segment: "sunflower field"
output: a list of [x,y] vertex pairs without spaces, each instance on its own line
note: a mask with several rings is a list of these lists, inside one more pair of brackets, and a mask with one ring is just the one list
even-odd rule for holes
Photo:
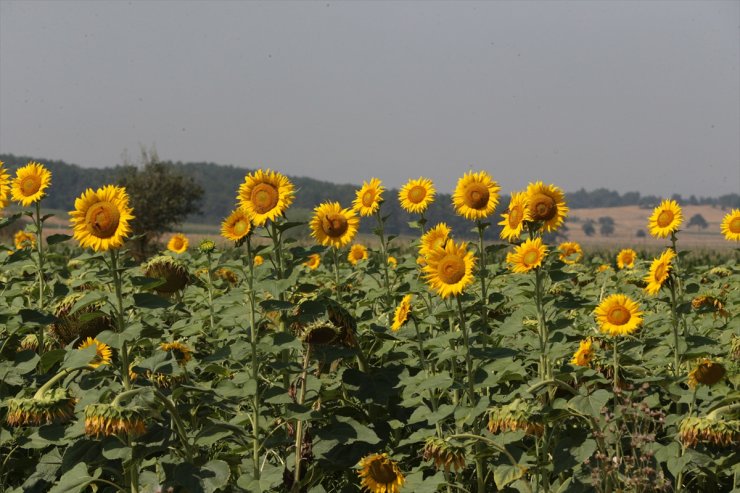
[[[486,172],[468,172],[459,179],[449,207],[470,222],[471,231],[453,231],[445,224],[428,224],[423,213],[436,196],[430,179],[410,180],[394,198],[375,177],[362,185],[353,204],[321,203],[307,225],[284,217],[298,192],[287,177],[268,169],[249,173],[235,192],[235,209],[221,224],[221,237],[192,241],[184,234],[172,235],[161,254],[141,260],[126,249],[136,217],[124,188],[113,185],[87,190],[69,206],[69,234],[44,234],[44,197],[54,178],[42,164],[31,162],[11,176],[0,163],[0,229],[25,216],[31,221],[0,254],[0,492],[366,492],[370,493],[740,491],[740,273],[737,248],[722,256],[697,257],[681,249],[682,206],[664,200],[645,220],[650,234],[665,241],[663,251],[647,256],[623,244],[607,259],[595,257],[573,242],[549,245],[546,235],[561,228],[568,215],[567,198],[558,186],[536,182],[504,199],[498,183]],[[392,199],[416,217],[417,237],[409,242],[385,233],[383,203]],[[732,210],[722,222],[722,233],[731,245],[740,243],[740,210]],[[376,240],[362,244],[356,234],[361,220],[374,223]],[[485,241],[485,230],[494,223],[503,227],[500,242]],[[297,241],[292,229],[309,227],[313,242]],[[493,215],[501,198],[510,202],[502,218]],[[23,212],[7,213],[11,202]]]

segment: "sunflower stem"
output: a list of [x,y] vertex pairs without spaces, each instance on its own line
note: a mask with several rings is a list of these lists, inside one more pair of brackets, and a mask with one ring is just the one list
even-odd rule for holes
[[380,206],[375,214],[378,222],[378,227],[377,234],[379,237],[381,245],[381,258],[380,260],[383,267],[385,289],[386,293],[386,305],[387,309],[390,309],[392,303],[391,301],[392,297],[390,287],[388,266],[387,253],[387,246],[384,231],[384,223],[381,216]]
[[173,421],[175,425],[176,431],[179,436],[185,450],[186,457],[191,464],[193,460],[193,450],[188,440],[186,432],[178,411],[174,403],[167,397],[157,390],[153,389],[154,396],[158,398],[170,412]]
[[339,270],[339,265],[337,247],[332,247],[333,265],[334,274],[335,278],[335,292],[339,298],[340,291]]
[[[215,335],[215,320],[213,304],[213,289],[212,266],[212,262],[211,253],[210,251],[206,253],[207,261],[208,281],[207,286],[209,303],[209,317],[211,333]],[[251,263],[251,258],[249,260]]]
[[[303,430],[303,421],[297,418],[295,433],[295,465],[293,486],[291,491],[298,493],[301,489],[301,469]],[[303,360],[303,367],[299,383],[300,389],[297,398],[297,405],[302,406],[305,400],[306,390],[306,382],[310,357],[310,346],[306,346],[305,353]]]
[[246,239],[247,253],[248,274],[247,279],[248,291],[250,330],[251,362],[252,366],[252,378],[254,382],[254,390],[252,416],[253,429],[252,446],[253,474],[255,479],[260,480],[260,445],[259,436],[260,430],[259,426],[260,408],[259,375],[259,364],[257,348],[258,339],[257,335],[256,312],[256,304],[254,288],[254,267],[252,259],[252,253],[251,238],[249,234]]
[[35,399],[39,399],[56,383],[71,373],[87,369],[88,370],[95,369],[91,366],[87,365],[82,367],[65,369],[56,374],[50,379],[41,386],[35,393],[33,397]]
[[470,355],[470,347],[464,312],[459,296],[454,296],[457,302],[460,328],[463,334],[463,339],[465,347],[465,358],[467,373],[469,400],[470,405],[474,406],[476,401],[475,397],[472,362]]
[[[37,304],[39,310],[43,310],[44,306],[44,277],[43,270],[44,266],[43,243],[43,237],[42,233],[43,229],[43,224],[41,219],[40,200],[35,202],[36,213],[35,215],[36,235],[37,239],[36,243],[38,256],[38,271],[37,275],[38,279],[39,289]],[[38,340],[38,354],[42,354],[44,351],[44,344],[45,330],[44,326],[39,326],[37,338]]]
[[[447,440],[451,440],[456,439],[461,440],[470,439],[485,443],[487,445],[503,454],[515,468],[521,468],[523,471],[527,468],[520,466],[516,459],[511,455],[505,447],[486,437],[478,435],[466,433],[459,433],[447,437]],[[522,483],[528,492],[532,493],[532,490],[528,482],[524,481]],[[483,489],[479,489],[479,493],[486,491]]]
[[481,287],[481,293],[482,297],[481,302],[481,318],[484,333],[488,336],[488,331],[487,302],[488,302],[486,281],[487,271],[487,265],[486,254],[484,246],[484,233],[485,225],[478,219],[477,224],[479,240],[478,246],[480,262],[479,275]]
[[678,376],[680,372],[681,358],[679,350],[679,336],[678,332],[679,328],[679,324],[677,310],[677,305],[675,283],[670,281],[669,286],[671,301],[671,318],[674,343],[674,375]]
[[541,380],[547,380],[551,378],[550,364],[547,352],[547,342],[549,338],[544,314],[542,286],[542,277],[541,266],[535,269],[535,300],[537,312],[538,330],[540,349],[540,354],[539,375]]
[[[118,327],[118,333],[122,334],[125,329],[124,312],[122,292],[122,281],[118,263],[119,261],[119,253],[117,249],[110,249],[111,261],[111,268],[114,286],[117,302],[116,318]],[[121,376],[125,390],[131,390],[131,385],[129,370],[129,359],[127,343],[124,339],[121,349]]]

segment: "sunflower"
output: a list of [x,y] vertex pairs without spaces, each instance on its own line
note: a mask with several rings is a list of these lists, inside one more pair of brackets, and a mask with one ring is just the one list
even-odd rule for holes
[[456,445],[438,437],[428,437],[425,442],[425,446],[423,450],[423,460],[433,460],[435,467],[439,470],[442,466],[448,475],[452,466],[457,474],[465,468],[465,447],[460,445]]
[[445,223],[440,223],[422,235],[420,242],[420,248],[419,252],[421,256],[425,258],[431,254],[435,249],[444,248],[444,246],[449,237],[451,230]]
[[39,201],[44,197],[46,188],[51,184],[51,174],[42,164],[31,161],[26,166],[19,168],[16,172],[16,176],[12,182],[12,199],[21,203],[23,207],[27,207]]
[[618,294],[614,294],[605,298],[594,311],[596,318],[600,325],[601,332],[605,333],[612,336],[624,335],[628,335],[636,331],[642,322],[641,312],[638,305],[626,295]]
[[679,438],[684,446],[693,447],[701,443],[724,447],[737,447],[740,442],[740,420],[736,419],[719,419],[715,417],[705,416],[688,416],[682,420],[679,426]]
[[228,240],[236,241],[240,240],[250,233],[251,229],[251,222],[247,213],[243,209],[239,208],[231,212],[231,214],[221,223],[221,235]]
[[177,341],[171,342],[164,342],[160,343],[160,349],[164,351],[172,353],[177,361],[179,365],[183,366],[192,359],[192,350],[186,345],[182,343]]
[[446,298],[451,295],[459,295],[473,280],[473,269],[476,259],[472,252],[467,251],[467,242],[456,243],[452,240],[448,240],[444,247],[433,250],[426,259],[427,263],[423,268],[426,280],[430,287],[437,291],[442,298]]
[[727,240],[732,241],[740,241],[740,209],[734,209],[724,217],[721,224],[721,231]]
[[511,194],[511,199],[507,211],[502,214],[503,220],[497,224],[504,226],[500,234],[501,239],[507,240],[511,242],[515,241],[519,239],[526,221],[531,221],[531,215],[529,210],[526,205],[527,195],[525,192],[515,192]]
[[172,294],[184,288],[190,282],[190,277],[187,268],[183,262],[179,260],[166,255],[160,255],[151,259],[146,263],[142,267],[145,276],[154,279],[160,279],[165,282],[158,285],[154,288],[157,292],[165,294]]
[[210,254],[214,252],[216,247],[215,242],[209,239],[203,239],[200,243],[198,248],[201,253]]
[[411,304],[412,294],[407,294],[409,295],[405,295],[396,309],[394,315],[394,320],[391,328],[394,332],[398,330],[407,322],[410,312],[411,314]]
[[621,269],[627,268],[632,269],[637,256],[636,252],[632,249],[628,248],[620,251],[617,256],[617,266]]
[[368,259],[368,253],[367,249],[364,245],[358,244],[354,244],[350,249],[348,256],[348,260],[354,267],[359,261]]
[[396,462],[389,458],[387,454],[373,454],[365,457],[361,460],[359,465],[361,469],[358,473],[361,479],[361,486],[369,491],[369,493],[399,493],[405,482],[404,476],[398,466]]
[[74,238],[78,241],[83,248],[90,247],[97,252],[122,247],[125,238],[132,232],[128,221],[133,220],[132,210],[129,204],[129,198],[124,188],[111,185],[107,185],[94,191],[88,188],[75,202],[75,210],[70,212]]
[[533,269],[541,266],[544,259],[547,254],[547,248],[542,242],[541,238],[527,239],[523,244],[515,247],[513,253],[508,253],[506,259],[507,263],[511,264],[512,271],[516,273],[525,273]]
[[353,209],[362,216],[370,216],[378,210],[382,201],[382,194],[384,190],[380,180],[376,178],[372,178],[369,182],[364,182],[361,188],[356,193],[356,197],[353,203]]
[[470,220],[478,220],[486,218],[493,213],[498,202],[500,187],[485,170],[477,173],[471,172],[467,172],[458,181],[452,198],[456,214],[460,215]]
[[350,209],[342,209],[341,205],[337,202],[326,202],[321,204],[314,209],[314,215],[310,223],[311,230],[311,234],[321,245],[339,248],[349,243],[354,237],[357,232],[359,220],[354,211]]
[[521,430],[528,434],[539,436],[544,432],[543,417],[534,404],[516,397],[511,403],[494,407],[489,409],[488,430],[492,433]]
[[420,177],[419,179],[413,180],[409,180],[400,190],[398,196],[402,208],[410,213],[423,213],[433,201],[436,193],[435,189],[431,180],[427,178]]
[[67,388],[62,387],[47,391],[40,397],[26,398],[11,398],[7,402],[6,422],[12,426],[22,426],[31,425],[36,426],[54,423],[64,423],[70,421],[74,415],[74,410],[77,399],[72,396]]
[[181,233],[173,234],[168,242],[167,249],[175,253],[180,254],[184,253],[187,249],[189,245],[189,240],[185,235]]
[[575,264],[583,258],[583,252],[580,246],[577,242],[562,242],[558,247],[559,253],[560,251],[559,257],[561,261],[567,264]]
[[545,185],[542,181],[529,184],[526,192],[527,196],[527,206],[532,221],[542,222],[544,231],[549,232],[555,230],[561,226],[565,219],[569,210],[565,203],[564,194],[561,189],[553,185]]
[[649,220],[648,226],[650,231],[650,234],[658,238],[664,238],[677,231],[683,220],[682,212],[680,207],[676,201],[672,200],[664,200],[659,206],[655,208]]
[[653,260],[648,274],[644,280],[648,285],[644,288],[647,293],[655,296],[668,278],[672,266],[671,264],[673,259],[676,255],[672,249],[668,249],[658,258]]
[[11,183],[9,175],[4,167],[4,163],[0,160],[0,210],[4,209],[8,205],[10,193],[10,183]]
[[703,358],[698,362],[693,370],[689,372],[688,381],[688,386],[694,388],[700,383],[709,386],[713,385],[720,381],[724,376],[726,372],[724,366],[707,358]]
[[319,254],[314,254],[310,255],[307,261],[302,264],[311,270],[314,270],[318,268],[321,262],[321,258]]
[[14,238],[14,243],[16,250],[29,249],[35,249],[36,245],[36,235],[27,232],[23,230],[20,230],[15,233]]
[[111,404],[98,403],[86,406],[84,411],[85,417],[85,433],[89,436],[110,436],[127,434],[131,436],[136,436],[144,434],[146,430],[143,409],[129,405],[124,407]]
[[291,205],[294,199],[294,187],[288,178],[281,174],[270,170],[264,171],[260,169],[252,173],[248,174],[239,188],[237,197],[240,207],[245,210],[255,225],[262,226],[269,220],[273,221],[278,217],[284,214],[285,210]]
[[398,263],[397,259],[393,256],[388,256],[388,257],[387,261],[389,266],[393,269],[394,269],[397,267]]
[[594,350],[592,346],[592,338],[587,338],[587,339],[580,341],[578,350],[574,354],[570,362],[571,364],[579,366],[589,366],[590,363],[594,356]]
[[96,339],[89,337],[80,344],[78,349],[81,350],[94,345],[96,349],[96,353],[93,359],[88,364],[94,368],[96,368],[102,365],[110,364],[112,357],[112,351],[110,347]]
[[264,257],[263,257],[260,255],[255,255],[253,259],[253,265],[255,266],[259,266],[263,264],[264,262]]
[[597,272],[602,273],[600,272],[605,272],[611,269],[610,265],[606,264],[600,264],[596,269]]

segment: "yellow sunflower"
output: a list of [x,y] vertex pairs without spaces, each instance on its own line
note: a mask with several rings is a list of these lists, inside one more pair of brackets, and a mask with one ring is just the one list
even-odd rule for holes
[[672,200],[664,200],[659,206],[655,208],[649,220],[648,226],[650,231],[650,234],[658,238],[664,238],[677,231],[683,220],[682,212],[680,207],[676,201]]
[[387,454],[373,454],[365,457],[361,460],[359,465],[361,469],[358,473],[361,479],[361,486],[366,489],[369,493],[399,493],[405,482],[405,478],[396,462],[389,458]]
[[4,163],[0,160],[0,210],[4,209],[8,204],[11,191],[10,190],[10,176],[4,167]]
[[237,198],[240,208],[244,209],[251,218],[253,223],[258,226],[263,226],[268,220],[273,221],[278,217],[284,214],[285,210],[291,205],[294,199],[294,187],[290,180],[280,173],[269,170],[265,171],[261,169],[249,174],[239,188]]
[[648,274],[643,280],[648,284],[644,289],[649,294],[654,295],[658,293],[666,280],[667,280],[672,266],[671,264],[676,255],[672,249],[668,249],[658,258],[653,260]]
[[251,222],[248,213],[239,207],[231,213],[221,224],[221,235],[225,238],[232,241],[239,241],[251,232]]
[[526,221],[531,221],[531,216],[529,210],[526,205],[527,195],[525,192],[515,192],[511,194],[511,199],[507,211],[502,214],[503,220],[497,224],[504,226],[500,234],[501,239],[507,240],[511,242],[519,239]]
[[255,266],[259,266],[263,264],[264,262],[264,258],[260,255],[255,255],[253,259],[253,265]]
[[601,332],[612,336],[627,335],[635,332],[642,323],[642,314],[637,303],[630,299],[628,296],[620,294],[613,294],[602,300],[598,307],[595,310],[596,318],[600,325]]
[[15,177],[12,182],[12,199],[21,203],[23,207],[27,207],[39,201],[44,197],[46,188],[51,184],[51,172],[46,169],[42,164],[32,161],[25,166],[18,169]]
[[606,264],[602,264],[597,267],[596,271],[600,273],[603,272],[605,272],[611,269],[610,265]]
[[179,365],[183,366],[192,359],[192,350],[186,345],[178,341],[174,341],[172,342],[164,342],[160,343],[160,349],[167,352],[171,352],[177,361]]
[[369,182],[364,182],[361,188],[356,193],[356,197],[353,203],[353,209],[362,216],[370,216],[378,210],[382,201],[382,194],[384,190],[380,180],[376,178],[372,178]]
[[420,242],[420,248],[419,252],[422,257],[428,257],[435,249],[443,248],[449,237],[451,230],[445,223],[440,223],[422,235]]
[[96,339],[89,337],[83,341],[78,348],[81,350],[93,345],[96,347],[96,354],[91,362],[87,364],[95,368],[96,368],[102,365],[110,364],[112,357],[112,351],[110,347]]
[[467,172],[458,181],[452,198],[456,214],[460,215],[470,220],[478,220],[486,218],[493,213],[498,202],[500,187],[485,170],[477,173],[471,172]]
[[359,223],[359,219],[351,209],[343,209],[338,202],[327,202],[317,206],[314,210],[314,215],[310,223],[311,230],[311,234],[322,246],[331,246],[338,248],[343,246],[351,242],[357,232]]
[[421,177],[415,180],[410,180],[400,189],[398,197],[402,208],[410,213],[423,213],[433,201],[436,192],[431,179]]
[[366,247],[360,244],[354,244],[350,249],[348,256],[348,260],[354,267],[359,261],[368,259],[368,252]]
[[740,209],[734,209],[722,219],[721,230],[727,240],[732,241],[740,241]]
[[319,254],[311,254],[306,262],[302,264],[307,267],[311,270],[314,270],[318,268],[321,262],[321,258]]
[[512,271],[516,273],[525,273],[533,269],[541,266],[544,259],[547,254],[547,247],[542,242],[540,238],[526,240],[523,244],[514,247],[514,251],[507,254],[506,260],[511,266]]
[[187,249],[189,245],[189,240],[185,235],[181,233],[173,234],[168,242],[167,249],[175,253],[180,254],[184,253]]
[[388,256],[388,257],[387,261],[389,266],[393,269],[395,269],[396,268],[398,263],[397,259],[393,256]]
[[561,261],[567,264],[575,264],[580,261],[583,257],[583,252],[580,246],[577,242],[562,242],[558,247],[559,253],[560,251],[559,257]]
[[106,251],[112,248],[118,248],[122,246],[125,238],[132,232],[129,223],[134,217],[129,202],[129,198],[124,188],[111,185],[107,185],[94,191],[88,188],[75,202],[75,210],[70,212],[74,238],[78,241],[83,248],[90,247],[96,251]]
[[461,293],[473,280],[473,269],[476,259],[472,252],[467,251],[467,242],[456,243],[452,240],[448,240],[444,247],[433,250],[426,259],[427,263],[423,268],[425,275],[426,281],[443,299],[451,295],[455,296]]
[[532,221],[542,222],[544,231],[549,232],[555,230],[561,226],[565,219],[569,210],[565,203],[564,194],[561,189],[553,185],[545,185],[542,181],[529,184],[526,192],[527,196],[527,206]]
[[627,268],[632,269],[637,256],[636,252],[632,249],[628,248],[620,251],[617,256],[617,266],[621,269]]
[[36,235],[27,232],[23,230],[20,230],[15,233],[14,238],[14,243],[16,250],[21,250],[27,248],[31,249],[35,249],[36,245]]
[[413,295],[409,294],[404,296],[400,303],[397,307],[394,314],[394,320],[391,328],[394,332],[398,330],[407,322],[410,312],[411,314],[411,301]]
[[594,356],[594,350],[592,346],[592,338],[587,338],[587,339],[580,341],[578,350],[574,354],[570,362],[571,364],[579,366],[589,366],[590,363]]

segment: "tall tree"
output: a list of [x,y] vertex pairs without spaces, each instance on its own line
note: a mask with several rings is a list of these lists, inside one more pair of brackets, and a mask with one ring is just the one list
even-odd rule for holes
[[698,213],[692,216],[688,222],[687,227],[695,226],[699,229],[706,229],[708,226],[708,224],[704,217]]

